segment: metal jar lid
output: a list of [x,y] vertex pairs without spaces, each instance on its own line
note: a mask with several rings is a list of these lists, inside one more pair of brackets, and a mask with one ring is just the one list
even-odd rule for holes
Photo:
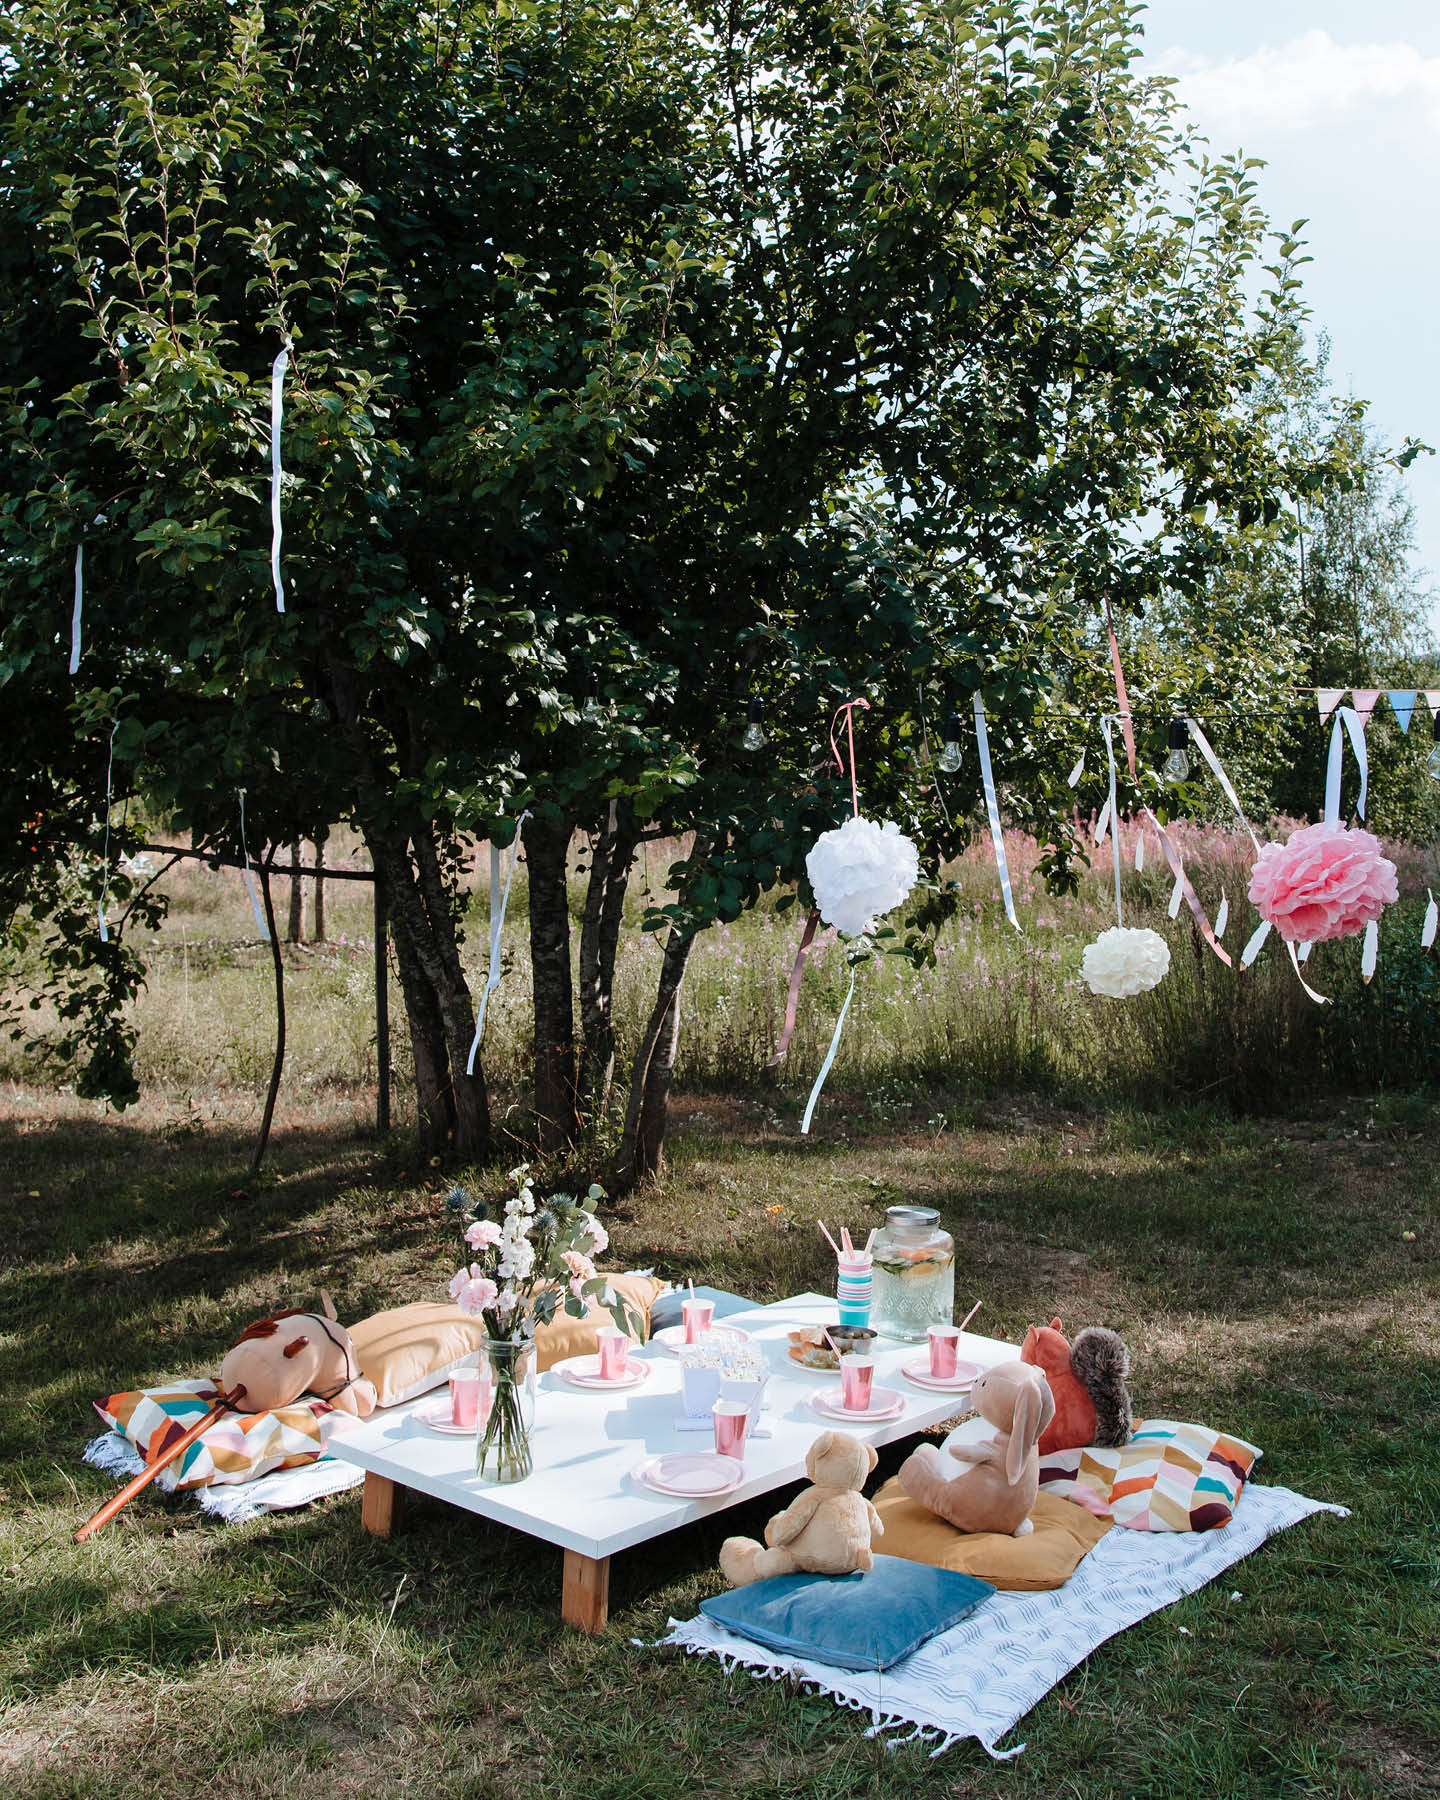
[[936,1231],[940,1222],[940,1215],[937,1209],[917,1206],[901,1205],[886,1208],[886,1229],[898,1241],[917,1242]]

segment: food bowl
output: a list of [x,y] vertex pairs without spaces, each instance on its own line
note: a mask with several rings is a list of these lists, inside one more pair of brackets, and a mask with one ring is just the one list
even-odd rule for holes
[[878,1335],[873,1329],[835,1324],[825,1327],[809,1327],[789,1332],[789,1359],[801,1366],[819,1371],[835,1372],[839,1366],[836,1351],[827,1340],[826,1333],[842,1353],[863,1352]]

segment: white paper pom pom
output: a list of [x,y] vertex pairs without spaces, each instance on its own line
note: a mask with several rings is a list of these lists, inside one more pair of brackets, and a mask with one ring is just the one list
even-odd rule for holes
[[919,877],[918,847],[891,821],[881,825],[863,817],[854,817],[820,837],[807,856],[806,869],[822,920],[849,937],[859,937],[874,929],[876,919],[903,903]]
[[1130,997],[1152,989],[1163,979],[1169,968],[1170,954],[1166,941],[1152,929],[1116,927],[1105,930],[1084,952],[1081,973],[1093,993],[1115,998]]

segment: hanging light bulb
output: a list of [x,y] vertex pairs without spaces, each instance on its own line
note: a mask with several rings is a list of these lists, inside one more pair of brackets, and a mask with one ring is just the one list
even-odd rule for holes
[[1427,774],[1434,779],[1440,780],[1440,711],[1436,711],[1434,715],[1433,727],[1434,745],[1426,761],[1425,768]]
[[764,701],[757,695],[752,695],[748,704],[747,725],[742,737],[742,746],[746,751],[755,752],[764,748],[769,739],[763,727]]
[[962,763],[962,748],[960,740],[963,724],[961,716],[957,711],[953,711],[947,716],[943,746],[937,760],[937,769],[949,775],[958,771]]
[[582,716],[588,720],[595,720],[601,716],[602,708],[600,703],[598,678],[593,669],[588,669],[585,674]]
[[1168,753],[1161,769],[1162,778],[1169,784],[1179,785],[1190,779],[1191,763],[1187,750],[1189,731],[1185,720],[1177,717],[1171,720],[1168,731]]

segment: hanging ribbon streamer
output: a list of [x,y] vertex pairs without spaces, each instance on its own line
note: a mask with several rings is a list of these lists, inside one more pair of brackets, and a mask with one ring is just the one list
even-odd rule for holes
[[1082,750],[1078,759],[1067,778],[1067,785],[1073,789],[1077,786],[1083,774],[1087,754]]
[[492,839],[489,848],[490,873],[489,886],[490,913],[489,964],[486,984],[481,994],[475,1030],[466,1065],[466,1075],[472,1075],[483,1032],[489,996],[500,986],[502,975],[501,939],[511,885],[519,854],[522,828],[530,813],[527,808],[518,818],[502,889],[500,879],[501,851]]
[[803,931],[794,961],[788,985],[786,1006],[782,1031],[776,1050],[766,1065],[767,1070],[776,1068],[786,1055],[796,1026],[798,1010],[798,1000],[807,958],[820,922],[819,908],[812,908]]
[[110,837],[110,819],[112,803],[112,791],[114,743],[119,721],[112,724],[107,762],[104,846],[102,853],[102,887],[97,909],[99,934],[102,943],[109,943],[109,932],[106,911],[109,871],[108,848]]
[[1360,776],[1360,791],[1355,810],[1362,821],[1365,817],[1368,788],[1368,761],[1363,724],[1354,709],[1348,706],[1341,706],[1338,710],[1332,729],[1328,755],[1324,818],[1326,824],[1334,825],[1340,823],[1340,813],[1343,748],[1342,724],[1348,734]]
[[1168,916],[1172,921],[1177,918],[1184,896],[1184,881],[1182,876],[1177,873],[1168,906]]
[[1217,913],[1214,926],[1217,940],[1223,940],[1228,923],[1228,899],[1222,886],[1220,903]]
[[871,708],[868,699],[858,697],[837,708],[832,719],[829,736],[831,748],[838,772],[843,776],[846,771],[846,763],[837,745],[835,735],[836,724],[843,713],[846,717],[849,754],[849,770],[852,792],[852,806],[854,816],[859,817],[858,794],[853,727],[853,711],[856,705],[867,711]]
[[855,990],[856,968],[852,965],[848,991],[837,1021],[829,1048],[808,1099],[800,1129],[802,1135],[808,1135],[818,1099],[835,1060],[844,1025]]
[[1437,932],[1437,923],[1440,923],[1440,908],[1432,891],[1427,889],[1428,903],[1423,922],[1420,940],[1421,948],[1429,948],[1435,944]]
[[283,383],[291,352],[289,340],[273,361],[271,381],[271,521],[272,527],[271,572],[278,614],[285,614],[285,594],[280,565],[282,534],[281,499],[282,464],[281,455],[281,432],[283,416]]
[[245,796],[247,789],[238,789],[244,875],[261,941],[270,942],[270,934],[264,912],[253,879],[246,835],[245,810]]
[[74,573],[74,592],[72,610],[72,638],[68,671],[73,677],[78,671],[81,658],[84,585],[84,540],[76,546]]
[[1111,824],[1112,812],[1112,800],[1107,798],[1097,819],[1093,833],[1094,840],[1097,845],[1102,843]]
[[1117,925],[1123,927],[1124,923],[1122,903],[1120,837],[1118,826],[1118,808],[1116,794],[1116,770],[1110,720],[1108,716],[1103,716],[1101,721],[1106,750],[1109,791],[1106,803],[1106,814],[1111,817],[1112,851]]
[[1137,873],[1143,872],[1144,864],[1144,842],[1143,829],[1137,831],[1134,855],[1134,868]]
[[1366,923],[1364,934],[1361,967],[1362,977],[1365,983],[1369,983],[1375,972],[1378,954],[1378,921],[1372,920]]
[[990,756],[986,719],[981,692],[977,689],[972,697],[977,739],[977,744],[985,801],[1000,882],[1004,907],[1008,920],[1017,931],[1021,929],[1015,910]]
[[1245,946],[1240,959],[1242,968],[1247,968],[1253,964],[1273,928],[1269,921],[1262,919],[1260,923]]

